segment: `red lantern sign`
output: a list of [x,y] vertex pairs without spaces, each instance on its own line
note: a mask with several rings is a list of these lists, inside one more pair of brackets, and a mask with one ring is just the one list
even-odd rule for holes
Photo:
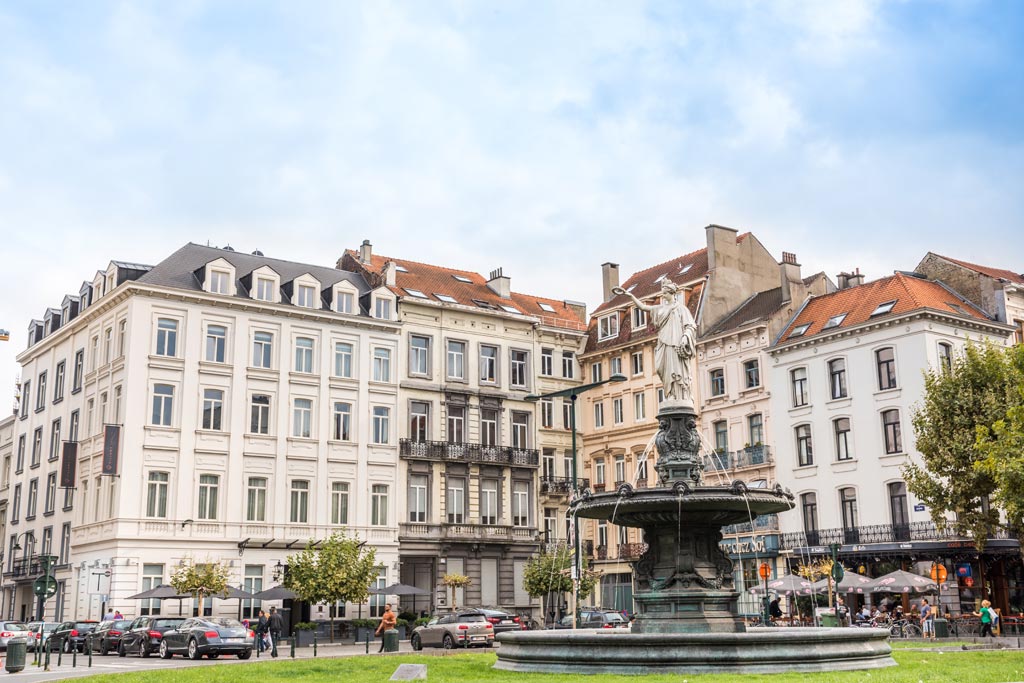
[[964,580],[964,584],[968,587],[972,587],[974,585],[974,581],[972,577],[966,577]]
[[763,580],[767,580],[771,575],[771,566],[767,563],[761,563],[758,571],[760,576]]
[[930,575],[933,580],[939,582],[945,582],[947,577],[947,570],[943,565],[936,563],[932,565]]

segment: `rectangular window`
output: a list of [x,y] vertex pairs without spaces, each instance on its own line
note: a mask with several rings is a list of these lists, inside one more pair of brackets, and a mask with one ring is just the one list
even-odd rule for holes
[[757,387],[760,385],[759,361],[755,359],[746,361],[743,364],[745,383],[745,388],[749,389]]
[[10,520],[12,523],[16,523],[20,521],[20,510],[22,491],[22,484],[15,484],[11,505]]
[[895,366],[894,351],[892,347],[876,350],[876,357],[878,373],[879,390],[894,389],[897,385]]
[[118,325],[118,353],[119,357],[123,357],[125,355],[126,343],[126,338],[127,320],[122,319]]
[[642,375],[644,371],[643,356],[642,350],[631,354],[631,370],[633,375]]
[[575,372],[575,354],[570,351],[563,351],[562,356],[562,377],[565,378],[570,379],[574,378]]
[[[842,521],[844,529],[847,533],[845,538],[849,539],[851,531],[856,532],[858,525],[858,515],[856,493],[853,488],[845,488],[840,490],[840,494],[842,511]],[[857,542],[853,538],[846,542]]]
[[512,443],[512,448],[525,449],[530,447],[529,440],[529,413],[517,411],[512,411],[511,415]]
[[373,380],[379,382],[390,382],[390,361],[391,357],[390,350],[385,348],[375,348],[373,352]]
[[371,491],[371,525],[376,526],[387,526],[388,522],[388,486],[385,484],[373,484]]
[[612,400],[613,414],[613,423],[617,425],[622,424],[624,420],[624,415],[623,402],[622,398],[615,398]]
[[391,302],[389,299],[381,298],[375,298],[375,317],[379,319],[390,320],[391,318]]
[[301,285],[298,287],[297,298],[297,305],[301,307],[312,308],[318,308],[316,298],[316,291],[315,287],[307,285]]
[[626,477],[625,472],[625,459],[623,455],[616,455],[613,462],[615,481],[616,485],[623,483]]
[[247,496],[246,521],[253,522],[266,522],[266,508],[268,485],[268,480],[263,477],[249,477],[247,484]]
[[41,555],[47,556],[52,554],[53,532],[52,526],[48,526],[43,529],[41,544]]
[[223,419],[224,391],[217,389],[204,389],[202,424],[203,430],[210,430],[219,431],[223,429]]
[[753,414],[747,417],[748,425],[748,434],[749,441],[752,446],[758,446],[762,445],[764,441],[763,426],[763,419],[761,414]]
[[553,349],[547,348],[543,348],[541,351],[541,362],[540,373],[544,376],[553,376]]
[[[95,370],[99,361],[99,338],[98,335],[91,337],[90,348],[90,369]],[[174,354],[166,354],[170,356]]]
[[634,419],[639,422],[646,418],[645,393],[642,392],[633,394],[634,406]]
[[511,386],[524,388],[528,386],[528,352],[519,350],[511,350],[511,373],[510,378]]
[[[946,371],[952,370],[953,352],[952,345],[941,341],[938,345],[940,368]],[[1023,343],[1018,340],[1018,344]]]
[[498,411],[491,409],[480,409],[481,429],[481,443],[485,446],[494,446],[498,445]]
[[454,341],[449,340],[447,343],[447,375],[448,379],[465,380],[465,352],[466,346],[464,342]]
[[[257,593],[263,590],[263,579],[264,569],[263,565],[245,565],[245,570],[242,588],[245,591],[252,594]],[[262,605],[262,601],[258,600],[243,600],[241,603],[241,619],[258,620]]]
[[600,428],[604,426],[604,407],[602,402],[596,402],[594,405],[594,424],[595,428]]
[[514,481],[512,491],[512,507],[513,525],[519,527],[530,527],[530,486],[529,482],[523,481]]
[[449,405],[447,409],[447,439],[448,443],[464,443],[465,437],[466,407],[459,405]]
[[411,440],[419,442],[424,442],[428,440],[429,428],[429,419],[430,403],[419,401],[412,401],[410,404],[410,426],[409,435]]
[[19,417],[23,419],[27,417],[31,396],[31,381],[25,381],[21,388],[22,392],[21,394],[19,408],[20,408]]
[[219,477],[216,475],[204,474],[200,475],[198,493],[198,504],[197,519],[204,520],[216,520],[218,512]]
[[410,335],[409,375],[429,376],[430,338],[416,335]]
[[49,514],[53,513],[55,509],[56,499],[57,472],[50,472],[47,477],[44,506],[44,513]]
[[42,410],[45,406],[47,396],[46,391],[47,373],[44,371],[38,375],[38,380],[36,398],[35,410],[38,411]]
[[718,368],[710,371],[709,373],[711,396],[724,396],[726,392],[725,387],[724,369]]
[[373,406],[373,443],[380,445],[388,445],[390,442],[390,408],[382,406]]
[[104,362],[108,364],[111,360],[113,351],[113,332],[112,328],[107,328],[104,332]]
[[494,346],[484,345],[480,345],[480,382],[484,383],[497,384],[497,370],[498,348]]
[[151,471],[148,476],[147,501],[146,516],[156,518],[167,518],[168,485],[169,475],[167,472],[161,472]]
[[336,294],[336,308],[337,312],[347,314],[352,314],[354,309],[354,295],[350,292],[338,291]]
[[272,302],[276,300],[276,291],[275,282],[272,278],[257,277],[256,295],[257,300]]
[[205,360],[209,362],[224,363],[225,361],[227,327],[220,325],[208,325],[206,335]]
[[176,356],[176,348],[178,328],[178,321],[161,317],[158,321],[157,332],[156,355],[172,357]]
[[351,434],[352,408],[350,403],[344,402],[335,402],[333,413],[333,439],[339,441],[351,441]]
[[549,429],[553,427],[553,399],[549,398],[543,398],[540,401],[541,427],[544,428]]
[[728,450],[728,426],[727,421],[722,420],[712,423],[715,443],[715,451],[719,454],[725,454]]
[[312,399],[294,399],[293,410],[293,425],[292,436],[302,438],[311,438]]
[[793,407],[799,407],[806,406],[809,401],[807,378],[807,372],[806,368],[797,368],[790,371],[793,399]]
[[899,410],[891,409],[882,412],[882,420],[886,453],[891,454],[902,453],[902,442]]
[[591,372],[591,382],[594,383],[601,382],[603,379],[603,368],[601,362],[595,362],[590,366]]
[[62,400],[64,395],[65,375],[65,370],[66,362],[62,360],[56,365],[55,375],[53,401],[56,402]]
[[38,493],[38,478],[34,478],[30,480],[28,490],[26,510],[26,521],[35,518],[37,505]]
[[309,482],[305,480],[292,480],[290,490],[290,522],[304,524],[308,523],[309,496]]
[[465,520],[465,508],[466,504],[465,489],[466,486],[465,479],[457,477],[448,477],[447,482],[447,490],[446,503],[448,523],[455,524],[462,524]]
[[620,374],[622,374],[622,361],[621,356],[615,356],[610,359],[609,364],[609,376]]
[[795,429],[799,467],[813,465],[813,455],[811,431],[810,425],[798,425]]
[[72,393],[77,392],[81,390],[83,377],[84,365],[84,350],[80,349],[75,353],[73,373],[73,380]]
[[270,332],[255,332],[254,335],[252,367],[271,369],[273,336]]
[[563,423],[563,428],[567,430],[571,430],[573,426],[573,401],[569,398],[563,398],[562,401]]
[[23,471],[26,451],[26,435],[20,435],[18,440],[17,457],[15,471],[19,473]]
[[314,340],[310,338],[300,337],[295,340],[295,360],[294,371],[301,373],[313,373],[313,362]]
[[114,407],[112,417],[113,423],[120,424],[122,414],[121,410],[122,404],[122,388],[119,384],[114,390]]
[[344,342],[339,342],[335,344],[334,371],[335,377],[348,378],[353,378],[353,344]]
[[152,417],[151,424],[157,426],[171,426],[172,422],[174,389],[173,385],[161,384],[154,384],[152,408]]
[[331,490],[331,523],[335,525],[348,525],[349,512],[349,484],[346,482],[333,482]]
[[94,399],[91,398],[86,401],[86,435],[89,436],[93,433],[94,413]]
[[270,396],[265,394],[253,394],[251,397],[250,410],[250,433],[257,434],[268,435],[270,423]]
[[853,456],[850,447],[849,439],[850,433],[850,420],[847,418],[840,418],[833,421],[836,447],[836,457],[838,461],[850,460]]
[[834,359],[828,362],[828,367],[830,383],[830,395],[833,400],[847,397],[846,368],[845,359]]
[[[164,564],[144,564],[143,566],[141,590],[146,591],[157,587],[163,583]],[[140,615],[144,616],[153,615],[160,615],[160,610],[161,600],[157,599],[144,599],[139,602],[140,608]]]
[[618,336],[618,313],[613,313],[602,317],[598,321],[598,341],[602,341],[608,339]]
[[35,467],[39,466],[41,462],[42,442],[43,440],[42,427],[34,429],[33,438],[33,443],[31,457],[31,467]]
[[210,270],[210,293],[224,294],[224,295],[228,294],[228,287],[229,273],[217,270]]
[[635,330],[641,330],[647,326],[647,313],[645,310],[638,308],[633,308],[633,313],[632,328]]
[[409,498],[408,503],[409,517],[408,522],[426,522],[427,518],[427,505],[428,477],[425,475],[415,474],[409,476]]
[[494,479],[481,479],[480,500],[480,523],[484,525],[496,525],[499,516],[498,509],[498,481]]

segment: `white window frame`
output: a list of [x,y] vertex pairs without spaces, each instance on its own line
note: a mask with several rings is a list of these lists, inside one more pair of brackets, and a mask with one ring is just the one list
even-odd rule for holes
[[619,333],[619,319],[618,312],[615,312],[602,316],[598,320],[598,342],[617,337]]
[[312,430],[313,399],[305,397],[295,397],[292,402],[292,426],[291,435],[295,438],[312,438],[313,428]]

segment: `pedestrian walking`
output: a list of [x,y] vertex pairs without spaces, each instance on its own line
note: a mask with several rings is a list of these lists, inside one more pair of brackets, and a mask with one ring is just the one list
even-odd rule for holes
[[920,606],[920,621],[924,639],[936,639],[934,622],[935,610],[929,603],[928,598],[922,598]]
[[261,609],[259,613],[255,631],[256,632],[258,653],[266,652],[267,648],[267,638],[269,637],[268,626],[268,618],[266,612]]
[[991,601],[982,599],[980,612],[975,612],[974,615],[980,617],[981,621],[981,630],[980,637],[990,636],[994,638],[993,626],[999,617],[991,607]]
[[267,625],[271,639],[271,656],[275,658],[278,657],[278,643],[281,637],[284,627],[283,619],[278,611],[276,607],[271,607]]
[[102,619],[107,620],[111,620],[115,619],[115,614],[113,610],[109,608],[107,612]]
[[376,634],[381,635],[381,645],[378,652],[380,653],[384,651],[384,642],[383,633],[388,630],[396,628],[397,622],[397,617],[393,611],[390,603],[385,604],[385,610],[382,616],[381,621],[376,630]]

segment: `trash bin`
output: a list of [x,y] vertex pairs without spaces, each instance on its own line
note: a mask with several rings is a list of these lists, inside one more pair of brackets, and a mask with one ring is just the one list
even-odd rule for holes
[[387,629],[383,635],[383,646],[385,652],[399,652],[399,636],[397,629]]
[[935,638],[949,638],[949,624],[948,620],[941,618],[934,619]]
[[8,673],[17,673],[22,671],[25,667],[26,662],[27,642],[26,638],[13,638],[8,641],[7,654],[7,658],[5,668]]
[[838,617],[834,613],[828,612],[830,613],[823,613],[819,615],[820,625],[823,627],[839,627],[839,622]]

